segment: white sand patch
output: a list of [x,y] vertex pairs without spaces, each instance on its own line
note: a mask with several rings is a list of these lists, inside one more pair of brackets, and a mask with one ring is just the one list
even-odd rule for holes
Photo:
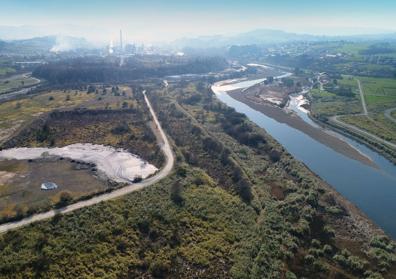
[[296,97],[295,100],[297,104],[297,107],[303,112],[307,114],[310,112],[305,108],[304,109],[303,105],[309,105],[309,101],[302,95],[300,95]]
[[274,97],[270,97],[260,96],[261,99],[270,103],[277,105],[281,105],[282,103],[282,99],[280,98]]
[[154,166],[144,161],[140,158],[122,149],[116,149],[112,147],[100,145],[95,145],[87,143],[83,144],[79,143],[59,148],[13,148],[0,151],[0,159],[10,159],[25,160],[42,158],[46,156],[55,156],[67,158],[95,164],[98,170],[102,171],[110,179],[119,182],[131,182],[137,177],[145,178],[156,172],[158,169]]

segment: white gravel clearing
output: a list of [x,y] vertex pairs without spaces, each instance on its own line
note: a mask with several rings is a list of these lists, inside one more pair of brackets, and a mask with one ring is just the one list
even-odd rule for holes
[[119,182],[131,182],[137,177],[145,178],[153,174],[158,170],[155,166],[148,163],[137,156],[130,153],[123,149],[116,149],[112,147],[101,145],[97,145],[86,143],[80,143],[58,148],[13,148],[0,151],[0,159],[10,159],[25,160],[43,158],[46,156],[53,156],[62,157],[95,164],[97,169],[105,174],[110,179]]

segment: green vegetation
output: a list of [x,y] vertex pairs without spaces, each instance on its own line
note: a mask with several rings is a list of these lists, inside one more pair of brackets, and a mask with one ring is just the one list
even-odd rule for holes
[[388,121],[382,118],[379,122],[375,120],[366,116],[360,115],[354,116],[345,116],[339,119],[346,123],[351,124],[364,130],[368,132],[378,136],[386,140],[391,142],[396,143],[396,125],[392,125],[392,123],[388,126],[383,125],[383,121],[384,122],[388,123]]
[[4,79],[0,80],[0,94],[19,89],[24,87],[28,87],[38,83],[36,79],[22,75],[18,75],[17,77],[11,77],[7,79]]
[[0,65],[0,76],[6,76],[4,75],[15,73],[15,69],[8,67],[1,67]]
[[[82,103],[94,98],[95,96],[87,94],[83,91],[79,90],[72,93],[71,100],[70,102],[65,102],[65,97],[62,91],[54,91],[48,92],[29,98],[7,102],[0,104],[0,120],[1,118],[0,128],[9,128],[17,124],[31,119],[41,114],[54,110],[54,109],[69,108],[75,107],[82,104]],[[52,97],[53,101],[49,101],[50,97]]]
[[[209,90],[199,84],[170,87],[165,91],[153,89],[149,96],[161,122],[174,146],[177,161],[174,173],[159,183],[155,185],[117,200],[99,204],[23,228],[0,236],[0,273],[4,278],[19,277],[30,278],[34,277],[49,278],[71,276],[75,277],[138,278],[142,277],[195,278],[391,278],[395,270],[394,243],[382,235],[367,237],[372,232],[362,233],[360,225],[354,229],[348,214],[352,214],[332,190],[281,148],[270,136],[247,120],[244,116],[218,102]],[[243,129],[247,137],[241,137],[239,133]]]
[[396,79],[373,78],[371,77],[359,77],[365,97],[369,112],[372,113],[382,113],[387,108],[391,108],[396,107]]
[[[396,79],[379,78],[371,77],[357,77],[343,76],[343,79],[335,79],[324,86],[325,92],[318,89],[311,90],[312,106],[311,104],[312,115],[321,120],[327,122],[329,117],[336,115],[343,115],[340,120],[364,130],[372,134],[391,142],[396,143],[396,124],[384,116],[385,109],[396,107]],[[357,135],[359,139],[373,147],[375,149],[387,155],[389,159],[394,160],[394,151],[390,150],[379,143],[374,143],[364,135]],[[368,116],[360,115],[363,111],[356,79],[360,80],[368,112]],[[346,132],[351,134],[351,131]]]
[[354,114],[362,112],[362,108],[356,80],[353,78],[348,76],[344,76],[340,79],[334,79],[324,86],[324,91],[317,88],[311,90],[310,94],[312,101],[311,110],[313,116],[321,119],[325,119],[331,116],[342,114]]

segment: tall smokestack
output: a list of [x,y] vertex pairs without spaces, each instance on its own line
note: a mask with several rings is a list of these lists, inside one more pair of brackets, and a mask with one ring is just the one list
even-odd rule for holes
[[123,52],[123,42],[122,35],[122,31],[120,28],[120,52]]

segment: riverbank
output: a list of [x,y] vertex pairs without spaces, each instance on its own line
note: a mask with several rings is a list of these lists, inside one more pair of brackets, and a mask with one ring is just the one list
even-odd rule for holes
[[372,140],[368,138],[349,129],[349,130],[343,127],[331,122],[324,122],[317,118],[310,115],[310,119],[315,123],[320,126],[333,131],[342,135],[346,137],[354,140],[364,145],[370,149],[380,154],[388,160],[394,165],[396,165],[396,153],[394,150],[387,146]]
[[237,90],[228,91],[227,94],[238,101],[243,103],[277,121],[288,125],[306,134],[321,143],[327,146],[337,152],[352,159],[360,162],[371,167],[377,168],[375,163],[367,156],[358,151],[358,150],[346,142],[336,136],[328,134],[322,129],[314,127],[295,115],[287,113],[283,110],[281,108],[264,103],[256,103],[246,97],[242,90],[236,89]]

